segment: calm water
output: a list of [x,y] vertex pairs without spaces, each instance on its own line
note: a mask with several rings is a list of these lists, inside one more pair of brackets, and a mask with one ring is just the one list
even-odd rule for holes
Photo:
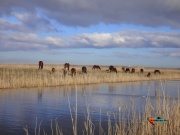
[[[44,129],[46,133],[50,134],[51,132],[50,128],[51,120],[54,126],[55,119],[58,121],[59,125],[65,135],[72,134],[72,125],[70,115],[70,111],[68,101],[68,97],[69,97],[71,109],[74,117],[75,102],[76,100],[76,91],[74,86],[68,87],[52,87],[40,89],[36,88],[26,89],[14,89],[0,90],[0,135],[25,135],[23,128],[27,127],[30,134],[34,134],[36,125],[40,126],[42,131]],[[91,118],[97,130],[98,124],[100,120],[104,123],[104,128],[106,128],[108,118],[106,113],[113,113],[117,114],[120,106],[123,113],[125,110],[125,106],[130,105],[130,101],[133,97],[135,106],[139,112],[142,112],[145,104],[145,100],[144,96],[147,96],[148,90],[149,88],[150,95],[153,101],[156,89],[160,94],[163,91],[165,91],[166,96],[170,96],[176,98],[180,95],[180,81],[168,81],[164,82],[160,81],[151,81],[149,82],[141,82],[121,83],[105,84],[85,85],[77,86],[78,110],[78,134],[82,134],[82,130],[84,129],[83,124],[87,115],[87,109],[89,106],[90,114]]]

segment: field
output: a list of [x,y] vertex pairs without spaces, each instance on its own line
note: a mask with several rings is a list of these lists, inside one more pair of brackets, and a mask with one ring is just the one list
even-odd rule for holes
[[[69,68],[71,69],[72,67],[76,68],[77,72],[76,76],[72,77],[70,70],[66,76],[67,77],[64,77],[63,72],[63,65],[54,65],[48,64],[44,65],[44,66],[43,70],[38,70],[38,65],[36,64],[13,64],[3,65],[4,64],[0,65],[0,89],[11,88],[22,88],[39,87],[43,87],[58,86],[76,84],[83,84],[104,83],[124,82],[131,81],[138,81],[157,80],[178,79],[180,79],[180,70],[178,69],[165,69],[152,68],[134,67],[136,71],[134,72],[136,73],[124,73],[122,70],[122,66],[115,66],[117,69],[117,74],[113,72],[111,73],[105,70],[108,70],[109,66],[101,66],[101,70],[94,70],[93,71],[92,66],[86,66],[87,68],[87,74],[82,73],[82,66],[80,66],[74,65]],[[155,69],[161,70],[161,74],[155,74],[153,73]],[[144,68],[144,73],[140,73],[140,68]],[[151,72],[151,76],[147,77],[147,72]],[[55,68],[55,72],[53,73],[51,68]]]

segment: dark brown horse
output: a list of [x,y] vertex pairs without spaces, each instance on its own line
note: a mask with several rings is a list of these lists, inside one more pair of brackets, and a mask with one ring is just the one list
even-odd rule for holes
[[122,67],[122,71],[125,72],[125,67]]
[[154,74],[159,73],[160,75],[160,70],[154,70]]
[[77,69],[73,68],[71,70],[71,75],[74,76],[76,75],[76,70]]
[[64,66],[64,68],[67,68],[69,72],[70,64],[69,63],[65,63]]
[[147,77],[150,77],[151,75],[150,71],[149,73],[148,71]]
[[125,69],[125,73],[129,72],[130,74],[130,70],[131,69],[127,68]]
[[109,70],[111,73],[111,70],[115,67],[111,65],[109,66]]
[[92,69],[95,69],[93,70],[97,69],[101,70],[100,66],[96,65],[94,65]]
[[140,69],[140,73],[143,73],[145,71],[142,69]]
[[87,69],[84,65],[82,68],[82,73],[86,73],[87,75]]
[[135,69],[133,67],[131,70],[131,73],[135,73]]
[[117,75],[117,70],[114,66],[110,65],[109,67],[109,71],[112,72],[116,72]]
[[43,61],[39,61],[39,69],[43,69]]
[[52,72],[54,73],[55,72],[55,68],[52,68]]

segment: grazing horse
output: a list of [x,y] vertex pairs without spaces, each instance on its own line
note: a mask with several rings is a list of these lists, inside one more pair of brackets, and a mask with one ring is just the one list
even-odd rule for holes
[[122,71],[125,72],[125,67],[122,67]]
[[109,71],[112,72],[116,72],[117,75],[117,70],[114,66],[110,65],[109,67]]
[[145,71],[142,69],[140,69],[140,73],[143,73]]
[[76,70],[77,69],[73,68],[71,70],[71,75],[74,76],[76,75]]
[[131,73],[135,73],[135,69],[133,67],[131,70]]
[[65,63],[64,66],[64,68],[67,68],[69,72],[70,63],[69,65],[69,63]]
[[151,75],[150,71],[149,73],[148,71],[147,77],[150,77]]
[[115,67],[111,65],[109,66],[109,70],[111,73],[111,70]]
[[160,75],[160,70],[154,70],[154,74],[159,73]]
[[82,73],[86,73],[87,75],[87,69],[84,65],[82,68]]
[[127,68],[125,69],[125,73],[129,72],[130,74],[130,70],[131,69]]
[[52,72],[54,73],[55,72],[55,68],[52,68]]
[[92,69],[95,69],[93,70],[97,69],[101,70],[100,66],[96,65],[94,65]]
[[43,61],[39,61],[39,69],[43,69]]

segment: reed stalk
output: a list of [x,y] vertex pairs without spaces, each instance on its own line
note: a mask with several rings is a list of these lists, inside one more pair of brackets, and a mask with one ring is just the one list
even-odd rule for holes
[[[108,124],[107,122],[108,128],[107,133],[105,133],[103,127],[100,125],[102,125],[101,116],[101,110],[100,113],[100,118],[99,127],[98,131],[99,135],[105,135],[103,134],[114,135],[125,135],[129,134],[138,135],[158,135],[162,134],[167,135],[178,135],[180,132],[180,127],[179,129],[180,123],[180,95],[177,100],[166,96],[165,95],[164,86],[163,89],[158,91],[158,90],[154,92],[155,100],[155,105],[152,105],[151,100],[151,96],[148,94],[149,95],[140,97],[144,99],[145,99],[146,103],[145,105],[143,114],[139,114],[141,113],[136,110],[134,103],[135,104],[136,100],[137,100],[141,99],[134,99],[132,95],[131,100],[131,102],[124,107],[120,107],[116,109],[118,109],[118,114],[116,114],[112,112],[107,112],[108,120]],[[93,123],[93,121],[91,121],[90,114],[89,106],[88,101],[87,104],[87,117],[85,123],[84,121],[85,126],[85,130],[83,130],[82,134],[93,135],[94,135],[94,129],[97,128]],[[153,125],[147,121],[148,116],[149,117],[161,117],[167,119],[168,121],[167,123],[157,122]],[[70,111],[73,129],[73,135],[77,134],[77,118],[75,118],[76,122],[74,121],[72,114],[69,96],[68,97],[69,107]],[[53,135],[54,131],[56,131],[56,135],[61,135],[63,134],[62,130],[59,129],[58,123],[59,122],[55,121],[55,130],[53,130],[52,121],[51,122],[51,127],[52,135]],[[38,131],[38,135],[41,133],[41,122],[39,125]],[[24,128],[26,135],[28,135],[28,127]],[[76,112],[75,112],[76,116],[73,117],[78,117]],[[37,125],[36,123],[36,127],[35,130],[36,132]],[[76,99],[76,104],[78,104],[77,100]],[[150,92],[151,90],[149,89],[149,94]],[[87,101],[87,99],[85,96],[86,100]],[[77,109],[74,110],[77,111]],[[45,134],[45,129],[44,132]]]
[[[48,87],[57,86],[70,85],[74,85],[75,81],[76,81],[77,86],[79,84],[84,84],[105,83],[125,82],[138,81],[158,80],[179,79],[180,79],[180,70],[178,69],[160,69],[161,73],[162,74],[153,74],[153,72],[155,68],[144,68],[145,73],[139,73],[139,69],[137,67],[136,72],[137,73],[124,73],[121,68],[123,68],[121,66],[117,66],[118,73],[111,73],[107,72],[108,66],[104,66],[101,70],[92,70],[92,66],[87,66],[87,74],[83,74],[81,70],[81,66],[71,66],[75,68],[76,68],[77,72],[76,76],[72,77],[70,71],[66,77],[64,77],[62,69],[63,69],[63,65],[53,65],[47,64],[45,65],[43,70],[38,70],[38,66],[34,64],[35,65],[25,64],[27,65],[20,64],[22,65],[13,64],[15,65],[0,65],[0,89],[13,88],[20,88],[41,87]],[[57,70],[54,72],[50,72],[53,66]],[[149,71],[152,75],[149,77],[146,76]]]

